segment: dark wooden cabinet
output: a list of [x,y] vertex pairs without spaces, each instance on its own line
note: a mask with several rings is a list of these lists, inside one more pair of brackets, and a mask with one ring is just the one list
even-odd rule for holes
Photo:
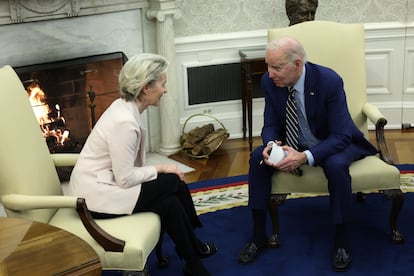
[[253,49],[249,50],[240,50],[239,52],[241,59],[242,88],[242,109],[243,131],[243,138],[246,138],[246,130],[248,130],[248,138],[249,148],[252,152],[252,109],[253,87],[253,78],[256,76],[260,76],[267,72],[267,65],[264,60],[264,49]]

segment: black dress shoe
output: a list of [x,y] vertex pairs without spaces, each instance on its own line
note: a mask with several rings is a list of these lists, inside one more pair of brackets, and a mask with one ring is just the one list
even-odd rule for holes
[[351,253],[349,253],[344,249],[346,248],[337,248],[333,255],[333,263],[332,263],[334,271],[339,272],[343,272],[349,270],[349,269],[351,265],[352,257]]
[[255,259],[259,254],[263,248],[263,246],[258,246],[254,243],[253,242],[249,242],[244,246],[239,255],[239,260],[240,262],[245,264],[253,262]]
[[205,242],[204,244],[203,242],[202,248],[200,254],[200,258],[206,258],[211,256],[215,254],[218,250],[218,248],[216,244],[209,242]]

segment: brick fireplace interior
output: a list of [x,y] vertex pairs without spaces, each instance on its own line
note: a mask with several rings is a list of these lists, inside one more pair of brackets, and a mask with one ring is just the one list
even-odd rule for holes
[[103,54],[47,63],[16,67],[15,69],[26,90],[30,85],[37,84],[45,95],[44,105],[48,105],[50,110],[48,128],[55,128],[62,132],[66,130],[69,134],[68,140],[61,144],[57,142],[55,138],[44,135],[51,153],[60,152],[80,152],[85,140],[96,122],[104,111],[115,99],[119,97],[118,78],[119,71],[128,58],[121,52],[115,52],[113,53]]

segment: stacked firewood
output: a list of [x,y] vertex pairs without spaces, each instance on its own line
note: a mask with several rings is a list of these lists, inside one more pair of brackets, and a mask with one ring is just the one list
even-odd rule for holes
[[211,123],[200,127],[193,129],[187,133],[183,133],[181,137],[181,144],[183,151],[187,154],[191,156],[198,157],[207,157],[220,147],[224,140],[225,140],[230,136],[225,128],[214,129],[214,125]]

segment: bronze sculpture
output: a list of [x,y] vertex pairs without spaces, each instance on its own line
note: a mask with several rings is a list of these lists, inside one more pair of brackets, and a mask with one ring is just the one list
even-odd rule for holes
[[317,7],[318,7],[318,0],[286,0],[285,5],[286,13],[290,21],[289,26],[306,21],[310,21],[314,20]]

